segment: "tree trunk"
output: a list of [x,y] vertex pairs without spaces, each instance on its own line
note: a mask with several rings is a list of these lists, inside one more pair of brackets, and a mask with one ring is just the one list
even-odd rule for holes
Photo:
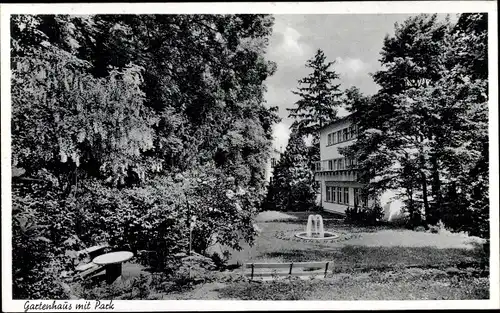
[[441,219],[441,207],[442,203],[441,184],[439,172],[438,159],[436,155],[435,155],[431,158],[432,168],[432,191],[434,199],[435,204],[434,215],[432,218],[432,222],[434,223],[438,222],[439,219]]
[[422,193],[424,208],[425,219],[427,223],[429,223],[432,215],[431,212],[429,205],[428,199],[427,186],[427,179],[426,175],[424,171],[426,167],[425,158],[424,154],[423,147],[419,147],[420,153],[419,159],[420,171],[420,176],[422,189]]
[[408,211],[410,219],[410,224],[412,227],[419,226],[416,224],[419,224],[421,219],[420,218],[420,212],[416,212],[415,205],[413,197],[414,193],[413,194],[413,189],[410,185],[406,187],[406,191],[408,198]]
[[420,173],[421,177],[422,191],[423,202],[424,204],[425,218],[426,222],[429,222],[431,218],[431,214],[429,206],[427,190],[427,178],[424,172],[422,170]]
[[410,213],[410,218],[413,223],[416,219],[416,215],[413,198],[413,190],[411,189],[408,190],[409,195],[409,199]]

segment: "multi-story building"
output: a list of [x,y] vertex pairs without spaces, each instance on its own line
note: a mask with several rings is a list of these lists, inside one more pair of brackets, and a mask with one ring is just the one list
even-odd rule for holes
[[320,131],[320,162],[316,163],[315,180],[321,185],[320,194],[321,198],[320,202],[325,211],[344,214],[347,208],[357,205],[361,206],[366,205],[367,200],[361,196],[361,189],[363,185],[357,181],[358,177],[358,173],[356,167],[356,160],[347,158],[340,153],[338,149],[351,145],[356,139],[358,132],[358,127],[351,122],[350,116],[346,116],[324,127]]
[[[362,195],[361,190],[363,186],[358,180],[357,160],[347,158],[339,152],[339,148],[343,148],[353,144],[358,136],[358,127],[352,122],[350,114],[334,122],[327,125],[320,130],[320,162],[316,163],[315,175],[315,179],[320,185],[320,204],[326,212],[345,214],[346,208],[356,206],[360,207],[371,205],[373,201]],[[379,200],[384,211],[384,219],[389,220],[393,219],[401,214],[402,203],[394,197],[396,193],[393,191],[385,191]]]

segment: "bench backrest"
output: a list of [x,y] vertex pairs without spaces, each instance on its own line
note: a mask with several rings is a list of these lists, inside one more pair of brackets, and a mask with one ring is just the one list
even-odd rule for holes
[[[324,277],[326,277],[329,267],[331,268],[333,264],[333,261],[323,261],[319,262],[301,262],[279,263],[247,263],[245,266],[245,270],[250,269],[250,272],[245,274],[253,279],[254,277],[271,276],[278,276],[301,275],[301,276],[306,275],[318,274],[319,273],[314,271],[308,272],[297,272],[293,273],[293,269],[304,268],[315,268],[320,270],[324,270]],[[289,269],[285,272],[256,272],[255,269]]]

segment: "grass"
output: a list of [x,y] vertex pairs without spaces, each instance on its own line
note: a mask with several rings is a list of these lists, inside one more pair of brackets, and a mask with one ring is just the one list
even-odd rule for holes
[[392,225],[362,227],[346,224],[335,215],[323,214],[325,229],[340,234],[339,240],[315,241],[308,241],[293,237],[296,232],[304,231],[309,212],[287,213],[291,217],[281,220],[282,215],[269,213],[257,223],[261,231],[253,246],[243,244],[243,251],[233,251],[230,264],[243,264],[249,262],[280,262],[333,261],[326,279],[318,280],[282,279],[257,283],[248,281],[240,276],[242,268],[231,271],[231,275],[240,275],[239,279],[223,280],[198,286],[191,291],[167,295],[162,299],[229,299],[252,300],[428,300],[451,299],[487,299],[489,295],[489,273],[477,239],[455,234],[434,234],[396,228]]
[[[344,223],[338,216],[323,214],[325,230],[339,233],[343,239],[323,242],[307,241],[293,237],[296,232],[304,231],[309,212],[286,213],[296,218],[283,220],[272,219],[258,222],[261,231],[253,246],[244,245],[244,251],[234,252],[232,262],[242,264],[248,262],[296,262],[330,260],[334,261],[328,279],[312,281],[305,280],[277,281],[258,283],[245,281],[231,282],[210,291],[211,296],[218,294],[217,298],[226,299],[259,300],[359,300],[458,299],[484,299],[489,297],[488,269],[484,270],[484,259],[477,239],[455,234],[434,234],[398,228],[392,225],[383,225],[368,227],[361,227]],[[196,294],[190,294],[191,299],[205,299],[203,287]]]
[[275,252],[270,252],[263,255],[263,259],[267,259],[272,260],[279,259],[285,262],[302,262],[324,260],[333,260],[334,264],[332,268],[334,272],[346,272],[355,270],[359,270],[363,271],[375,269],[383,270],[384,269],[413,267],[430,268],[446,268],[452,266],[463,268],[478,265],[479,261],[475,250],[447,249],[440,250],[430,247],[375,247],[353,246],[343,246],[345,247],[325,250],[308,251],[304,250],[294,250]]
[[457,275],[453,276],[434,270],[421,270],[413,273],[407,270],[401,271],[380,272],[376,271],[362,274],[338,274],[328,280],[311,280],[274,281],[258,284],[250,282],[242,282],[234,283],[218,290],[220,298],[229,299],[252,300],[448,300],[471,299],[485,299],[489,298],[488,278],[480,277],[461,277]]
[[[234,264],[225,272],[209,272],[215,276],[201,284],[173,288],[172,282],[145,277],[120,287],[116,291],[105,289],[93,289],[88,298],[103,298],[106,294],[123,299],[203,299],[278,300],[406,300],[487,299],[489,295],[489,273],[484,253],[478,240],[461,235],[445,234],[434,234],[403,229],[396,229],[392,226],[361,227],[344,223],[335,216],[324,215],[325,230],[340,234],[340,239],[321,241],[308,241],[294,237],[295,233],[304,231],[309,212],[278,214],[270,213],[257,223],[261,230],[253,246],[243,244],[243,251],[234,251],[229,264]],[[242,274],[240,265],[249,262],[302,262],[332,260],[326,279],[281,279],[257,283],[248,281]],[[124,272],[131,272],[129,276],[137,276],[141,269],[124,267]],[[287,216],[286,220],[278,220]]]
[[390,229],[384,226],[366,228],[343,224],[336,220],[325,221],[325,230],[331,231],[341,234],[341,240],[313,241],[308,241],[293,237],[296,232],[304,231],[306,221],[302,220],[283,222],[267,222],[258,224],[261,231],[253,246],[242,244],[244,249],[240,251],[233,251],[230,263],[263,262],[273,262],[335,260],[335,266],[345,270],[354,267],[372,268],[400,266],[404,267],[413,266],[431,267],[442,266],[450,266],[454,264],[470,264],[479,262],[478,254],[474,246],[471,238],[425,233],[402,229]]

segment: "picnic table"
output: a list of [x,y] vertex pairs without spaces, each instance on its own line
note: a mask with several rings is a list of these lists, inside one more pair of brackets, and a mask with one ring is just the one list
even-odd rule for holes
[[120,251],[116,252],[113,252],[101,255],[94,258],[92,262],[98,265],[104,266],[106,271],[106,279],[107,283],[111,283],[115,281],[119,277],[121,276],[122,272],[122,263],[129,260],[134,256],[132,252],[126,251]]

